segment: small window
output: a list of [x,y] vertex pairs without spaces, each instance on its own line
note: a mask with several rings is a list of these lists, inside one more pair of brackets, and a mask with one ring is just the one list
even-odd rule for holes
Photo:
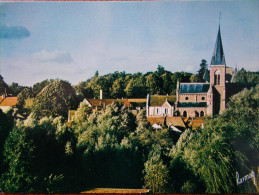
[[187,117],[187,112],[185,110],[183,113],[183,117]]
[[165,108],[165,113],[167,116],[168,112],[168,108]]
[[204,111],[201,111],[200,114],[201,117],[205,116],[204,115]]
[[199,114],[196,110],[195,113],[195,117],[199,117]]
[[205,100],[205,97],[200,98],[203,100]]
[[159,108],[156,109],[156,114],[159,115]]
[[185,100],[189,100],[189,97],[185,97]]

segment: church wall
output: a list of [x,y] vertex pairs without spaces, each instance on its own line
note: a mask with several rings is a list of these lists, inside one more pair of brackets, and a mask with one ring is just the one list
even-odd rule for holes
[[201,94],[186,94],[182,95],[184,94],[179,95],[178,100],[180,102],[206,102],[207,100],[207,94],[205,93]]
[[[180,108],[176,109],[180,112],[180,116],[184,116],[184,111],[188,112],[187,113],[187,117],[198,117],[202,116],[201,115],[202,110],[205,117],[207,114],[207,108],[205,107],[186,107],[184,108]],[[196,113],[194,112],[198,112],[198,116],[196,116]]]

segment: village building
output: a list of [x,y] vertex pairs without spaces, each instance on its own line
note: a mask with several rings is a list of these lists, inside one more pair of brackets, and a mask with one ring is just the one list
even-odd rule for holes
[[176,96],[160,95],[149,95],[147,96],[146,105],[146,116],[149,117],[159,117],[170,116],[174,116],[174,105],[176,100]]
[[[146,104],[146,98],[134,99],[98,99],[93,98],[89,99],[84,99],[84,101],[88,106],[88,107],[92,109],[92,111],[97,110],[101,110],[106,108],[106,106],[108,106],[115,102],[120,104],[123,106],[124,106],[136,116],[140,111],[141,109],[145,108]],[[76,110],[69,110],[68,115],[68,122],[71,122],[75,114]],[[100,98],[102,98],[102,91],[100,91]]]
[[0,95],[0,108],[3,112],[7,112],[11,109],[14,109],[16,105],[18,102],[18,98],[16,97],[6,97],[6,96],[4,93],[1,97]]
[[226,66],[225,54],[224,54],[222,41],[221,37],[220,26],[219,27],[216,42],[209,69],[206,69],[203,78],[204,82],[194,83],[183,83],[177,82],[176,96],[169,96],[147,95],[146,114],[148,120],[154,128],[162,128],[162,124],[167,124],[169,127],[168,121],[180,120],[175,117],[181,117],[184,123],[187,128],[195,129],[203,126],[204,117],[211,116],[222,113],[225,109],[228,102],[231,96],[241,91],[245,88],[251,88],[257,84],[251,83],[242,84],[238,83],[232,83],[232,82],[237,70]]
[[226,106],[226,82],[230,82],[233,73],[233,69],[228,68],[228,81],[226,81],[226,72],[227,68],[223,48],[221,36],[220,27],[219,28],[218,33],[214,50],[210,65],[209,67],[210,71],[206,70],[203,79],[204,77],[205,83],[177,83],[177,89],[176,93],[177,99],[175,106],[176,115],[186,117],[197,117],[212,116],[223,112]]

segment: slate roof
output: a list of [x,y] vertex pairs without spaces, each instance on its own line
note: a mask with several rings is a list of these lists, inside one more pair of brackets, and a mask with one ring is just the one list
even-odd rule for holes
[[165,101],[167,100],[170,105],[172,106],[176,100],[176,96],[174,95],[169,96],[165,95],[151,95],[150,98],[149,105],[152,106],[162,106]]
[[213,54],[211,61],[211,65],[224,65],[226,64],[225,59],[223,48],[221,36],[220,30],[220,26],[219,25],[219,29],[217,37],[215,46]]
[[204,83],[180,83],[180,86],[179,93],[183,94],[184,93],[204,93],[208,92],[209,88],[210,88],[210,84]]
[[207,107],[207,103],[205,102],[179,102],[177,107]]
[[18,98],[16,97],[6,97],[0,104],[0,106],[15,106],[18,102]]

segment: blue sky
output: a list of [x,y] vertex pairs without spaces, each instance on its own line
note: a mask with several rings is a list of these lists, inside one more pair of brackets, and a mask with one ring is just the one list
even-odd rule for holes
[[9,2],[0,4],[0,73],[7,83],[17,82],[21,85],[32,85],[45,79],[56,78],[67,80],[72,84],[76,84],[80,81],[84,81],[93,76],[97,69],[101,75],[118,71],[125,71],[129,73],[155,71],[159,64],[171,71],[185,71],[194,73],[198,71],[201,60],[205,59],[210,63],[216,39],[219,23],[219,12],[221,12],[221,31],[227,66],[236,66],[243,67],[247,70],[258,71],[259,63],[259,1],[255,0],[249,1],[236,1],[180,1],[134,2]]

